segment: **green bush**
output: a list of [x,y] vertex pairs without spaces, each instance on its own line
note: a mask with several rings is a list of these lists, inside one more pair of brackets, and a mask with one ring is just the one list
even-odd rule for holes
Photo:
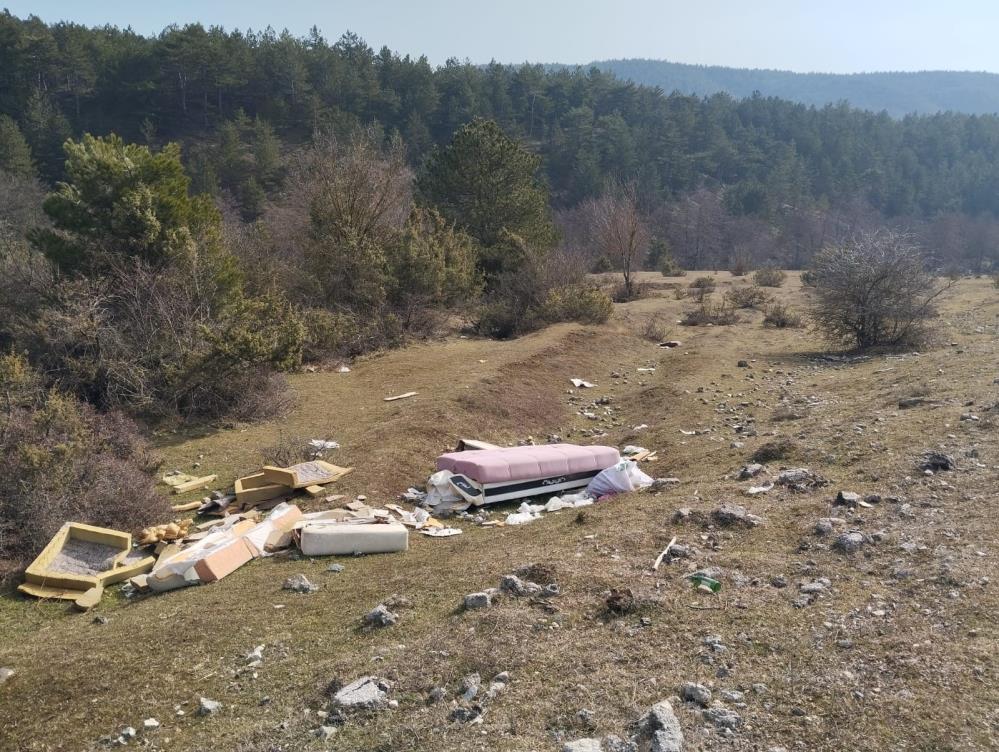
[[681,277],[686,275],[686,271],[676,261],[671,254],[667,253],[660,258],[658,269],[663,276],[670,277]]
[[597,274],[606,273],[614,271],[613,265],[610,259],[605,255],[600,255],[593,264],[591,268],[591,273]]
[[575,321],[588,324],[601,324],[608,320],[613,309],[612,301],[605,293],[596,288],[577,285],[557,288],[550,291],[541,309],[540,316],[544,321],[551,323],[566,321]]

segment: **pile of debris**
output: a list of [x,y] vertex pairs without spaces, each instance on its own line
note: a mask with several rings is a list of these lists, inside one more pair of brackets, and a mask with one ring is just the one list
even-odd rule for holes
[[[352,470],[318,460],[285,467],[264,466],[260,472],[237,480],[232,494],[219,494],[198,505],[200,514],[215,516],[197,524],[193,517],[143,529],[134,544],[130,533],[67,522],[26,571],[20,592],[37,597],[68,599],[84,610],[99,604],[105,586],[125,581],[126,593],[162,592],[191,585],[217,582],[249,561],[297,547],[304,555],[350,555],[407,551],[410,527],[430,535],[453,535],[461,531],[448,529],[422,509],[410,511],[393,504],[381,509],[369,506],[363,496],[338,508],[306,513],[288,499],[300,489],[313,498],[326,493],[326,487]],[[165,476],[164,481],[175,489],[192,490],[213,481],[215,476],[191,479],[177,472]],[[331,495],[324,498],[332,502],[345,497]]]

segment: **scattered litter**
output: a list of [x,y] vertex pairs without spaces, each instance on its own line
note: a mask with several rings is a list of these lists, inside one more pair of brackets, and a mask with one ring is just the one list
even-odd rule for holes
[[642,373],[656,372],[656,368],[652,367],[638,367],[636,372]]
[[405,399],[415,396],[417,396],[418,392],[412,391],[414,392],[408,392],[401,394],[384,398],[383,397],[383,401],[389,402],[398,400]]
[[341,365],[337,370],[337,372],[343,374],[350,373],[351,369],[345,365]]
[[806,468],[795,468],[781,471],[776,479],[776,484],[787,487],[794,491],[805,492],[817,487],[823,486],[828,484],[828,480]]
[[462,529],[450,527],[443,527],[439,528],[429,528],[420,530],[421,534],[432,537],[449,537],[459,535],[463,533]]
[[775,484],[771,482],[768,484],[760,486],[752,486],[744,490],[744,494],[751,496],[766,493],[774,488]]
[[702,573],[696,572],[687,576],[697,589],[708,592],[717,593],[722,587],[721,582]]
[[165,474],[162,478],[162,482],[171,487],[175,494],[180,494],[200,488],[205,488],[217,479],[217,475],[214,474],[200,477],[191,476],[174,470],[173,472]]
[[304,594],[310,594],[318,591],[320,586],[311,583],[304,574],[296,574],[287,578],[282,585],[282,589]]
[[333,450],[340,448],[340,443],[331,440],[313,439],[308,442],[308,445],[317,455],[322,452]]
[[594,498],[629,492],[650,486],[653,482],[652,478],[640,470],[635,462],[631,460],[624,460],[602,471],[592,479],[586,489],[587,493]]
[[637,432],[642,431],[648,428],[649,428],[648,424],[641,424],[632,428],[632,431]]
[[651,570],[657,571],[662,562],[676,542],[677,538],[675,535],[656,559]]
[[579,388],[593,388],[597,385],[578,378],[571,378],[570,381],[574,387]]
[[222,704],[219,702],[202,696],[199,700],[199,705],[198,714],[203,716],[207,715],[211,715],[217,712],[222,708]]
[[676,340],[669,340],[671,341],[666,341],[659,344],[659,347],[666,348],[673,348],[681,346],[681,342]]
[[351,555],[408,551],[408,530],[404,525],[397,523],[375,524],[355,524],[334,520],[318,520],[307,520],[300,529],[300,549],[306,556],[329,555]]

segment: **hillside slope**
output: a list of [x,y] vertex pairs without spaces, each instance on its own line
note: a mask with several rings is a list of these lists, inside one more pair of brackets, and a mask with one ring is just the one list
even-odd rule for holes
[[[101,739],[153,716],[163,725],[132,745],[152,750],[558,750],[565,739],[627,733],[650,704],[677,694],[683,681],[701,682],[743,721],[731,734],[717,729],[694,703],[673,702],[691,750],[983,749],[996,746],[997,668],[995,496],[999,450],[995,424],[998,299],[988,280],[962,280],[945,308],[945,344],[918,355],[827,358],[808,330],[764,330],[755,311],[733,326],[673,330],[683,347],[666,351],[638,335],[651,315],[671,323],[690,302],[675,299],[663,283],[688,283],[647,274],[662,294],[617,307],[613,321],[600,327],[559,326],[509,343],[456,338],[361,360],[348,375],[331,372],[295,375],[298,406],[286,418],[201,436],[167,438],[166,467],[189,468],[195,460],[225,481],[260,464],[260,450],[284,436],[332,436],[343,443],[334,460],[357,467],[338,487],[383,504],[427,474],[437,453],[464,435],[505,442],[555,433],[579,442],[636,443],[658,450],[660,459],[645,468],[654,476],[678,476],[680,485],[546,516],[522,527],[486,528],[458,520],[465,534],[442,540],[414,535],[408,553],[343,559],[344,572],[328,573],[328,560],[280,557],[251,563],[222,582],[128,602],[109,596],[101,609],[108,623],[14,596],[0,598],[0,663],[19,672],[0,689],[0,750],[105,750]],[[794,447],[769,467],[808,466],[831,484],[802,494],[779,489],[750,498],[736,475],[754,451],[779,437]],[[398,708],[349,717],[326,742],[315,735],[329,706],[329,687],[369,674],[389,678]],[[497,585],[501,576],[533,562],[560,584],[562,594],[548,600],[509,597],[487,610],[461,612],[462,595]],[[460,679],[475,671],[486,681],[503,670],[511,675],[507,689],[483,703],[480,724],[452,719]],[[873,537],[861,551],[845,556],[812,531],[818,518],[831,516]],[[411,601],[397,626],[363,631],[360,616],[394,593]],[[725,501],[744,505],[767,521],[754,529],[712,526],[707,515]],[[929,447],[953,454],[958,471],[923,477],[914,462]],[[715,566],[723,590],[710,596],[693,591],[686,573]],[[637,600],[634,611],[616,616],[604,606],[610,588],[630,588]],[[884,497],[870,508],[832,507],[838,489]],[[280,590],[284,578],[302,572],[322,588],[310,596]],[[674,535],[687,553],[652,573],[652,561]],[[777,295],[800,307],[808,295],[794,273]],[[223,703],[215,716],[196,715],[200,695]],[[598,388],[570,394],[569,377],[589,378]],[[381,397],[407,390],[420,392],[411,399],[386,404]],[[264,644],[262,664],[248,668],[245,655]],[[901,411],[898,399],[920,395],[926,403]],[[447,688],[446,700],[427,702],[434,687]],[[810,597],[800,585],[829,580]],[[724,273],[718,285],[746,284]],[[673,516],[682,506],[692,510],[685,522]]]
[[776,70],[694,65],[647,59],[597,60],[590,65],[639,84],[659,87],[666,93],[677,91],[686,94],[708,95],[723,91],[740,100],[758,91],[765,97],[777,97],[820,107],[844,101],[857,108],[879,112],[883,110],[897,118],[911,113],[930,114],[949,111],[970,114],[991,114],[999,112],[999,75],[993,73],[953,71],[887,72],[848,74],[802,73]]

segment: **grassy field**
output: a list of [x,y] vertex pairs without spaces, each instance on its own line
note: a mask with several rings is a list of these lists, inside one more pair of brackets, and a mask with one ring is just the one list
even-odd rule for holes
[[[669,285],[690,282],[650,274],[651,296],[616,308],[612,321],[600,327],[558,326],[510,343],[455,338],[363,359],[348,373],[303,373],[292,378],[297,407],[284,419],[201,435],[158,437],[166,467],[218,473],[223,483],[259,466],[264,448],[294,437],[337,439],[343,446],[329,458],[356,468],[337,487],[381,504],[425,480],[435,457],[464,436],[505,443],[557,434],[577,443],[638,444],[659,451],[645,471],[682,480],[664,492],[631,494],[513,528],[484,528],[462,522],[463,536],[436,540],[413,534],[409,553],[339,560],[345,571],[328,574],[326,560],[277,558],[252,562],[220,583],[127,602],[115,592],[101,606],[106,625],[57,605],[8,596],[0,599],[0,663],[19,672],[0,688],[0,750],[101,750],[103,739],[153,716],[162,726],[130,743],[150,750],[558,750],[564,740],[613,733],[623,737],[651,703],[674,696],[686,680],[746,694],[737,709],[744,726],[729,735],[714,728],[692,704],[673,701],[691,750],[983,750],[999,747],[999,599],[996,595],[999,456],[999,294],[986,279],[961,281],[946,301],[940,343],[924,352],[829,359],[813,331],[764,329],[759,311],[744,311],[738,325],[689,328],[675,325],[690,300],[676,300]],[[331,687],[369,673],[388,678],[399,707],[351,718],[327,741],[314,736]],[[769,468],[808,466],[831,483],[807,494],[780,490],[749,498],[736,474],[760,445],[784,438],[792,444]],[[461,612],[462,595],[498,585],[501,576],[528,564],[542,564],[563,590],[550,604],[509,597],[488,610]],[[481,724],[449,720],[459,681],[473,671],[487,680],[503,670],[512,678],[506,690],[485,704]],[[853,555],[840,554],[812,532],[816,519],[833,515],[878,539]],[[755,529],[713,527],[700,519],[726,500],[744,505],[767,521]],[[361,615],[394,593],[411,601],[397,626],[362,631]],[[958,471],[926,477],[915,466],[926,449],[941,449],[957,459]],[[683,575],[702,567],[717,567],[723,588],[716,596],[694,592]],[[830,506],[839,489],[884,496],[883,502],[851,512]],[[658,317],[683,346],[667,351],[642,336],[650,317]],[[611,588],[631,588],[638,605],[623,616],[608,612],[604,599]],[[692,555],[651,572],[652,561],[674,534]],[[800,584],[828,577],[831,587],[808,606],[794,607]],[[775,295],[802,310],[808,296],[793,273]],[[322,585],[312,596],[282,591],[282,581],[297,572]],[[611,399],[599,422],[578,413],[602,395]],[[195,713],[200,695],[222,702],[222,711],[207,718]],[[244,655],[265,644],[263,665],[247,670]],[[599,387],[570,394],[569,377],[588,379]],[[719,290],[749,282],[717,273]],[[901,411],[899,399],[923,395],[925,404]],[[427,703],[433,687],[448,689],[446,701]],[[418,391],[413,399],[385,403],[383,396]],[[690,520],[674,522],[679,507],[694,510]],[[724,651],[704,644],[708,635],[720,636]]]

